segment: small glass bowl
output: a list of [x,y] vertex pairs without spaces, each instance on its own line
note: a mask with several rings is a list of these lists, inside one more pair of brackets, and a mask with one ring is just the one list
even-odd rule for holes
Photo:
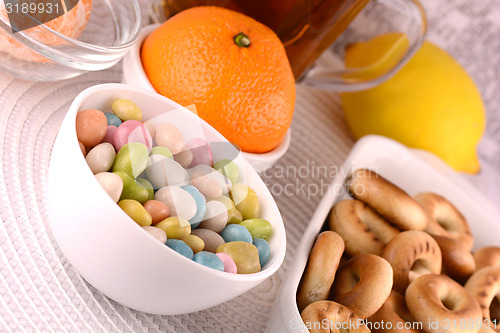
[[[77,39],[70,38],[52,29],[44,24],[25,30],[13,33],[9,20],[4,17],[0,17],[0,70],[7,72],[16,77],[36,81],[52,81],[72,78],[88,71],[96,71],[106,69],[114,65],[121,59],[136,40],[141,26],[141,13],[139,3],[135,0],[92,0],[92,11],[86,27]],[[41,31],[43,35],[43,42],[39,37]],[[45,41],[51,40],[50,44]],[[34,19],[25,15],[29,19]]]

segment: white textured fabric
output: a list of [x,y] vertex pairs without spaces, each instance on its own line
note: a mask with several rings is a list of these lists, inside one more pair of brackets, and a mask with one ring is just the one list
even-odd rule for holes
[[[288,245],[286,259],[278,273],[251,291],[233,300],[207,310],[185,315],[171,316],[151,315],[131,310],[105,297],[78,275],[58,248],[47,220],[45,201],[45,184],[50,151],[59,126],[71,101],[80,91],[95,84],[121,81],[121,72],[119,66],[102,72],[90,73],[64,82],[36,83],[16,80],[0,72],[0,220],[0,332],[256,332],[263,331],[281,281],[285,278],[301,236],[321,198],[321,189],[332,180],[332,174],[324,169],[340,165],[354,143],[343,119],[338,94],[297,87],[296,111],[292,127],[292,144],[286,155],[262,177],[276,197],[286,225]],[[468,71],[475,80],[483,95],[488,114],[488,125],[486,135],[480,146],[480,155],[483,168],[480,175],[466,177],[485,192],[499,208],[500,162],[500,57],[500,2],[493,0],[470,1],[464,0],[424,0],[430,21],[429,38],[448,50]],[[295,166],[298,174],[284,172],[289,165]],[[285,193],[281,191],[288,182],[294,185]]]

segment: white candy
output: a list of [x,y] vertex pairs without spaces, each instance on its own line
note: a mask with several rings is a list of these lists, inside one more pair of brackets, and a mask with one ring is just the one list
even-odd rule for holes
[[156,127],[155,138],[157,145],[163,146],[168,148],[174,155],[180,152],[184,146],[184,140],[182,135],[180,131],[174,126],[170,124],[162,124]]
[[108,172],[102,172],[95,175],[95,178],[116,204],[119,200],[123,189],[123,182],[120,176],[116,174]]
[[161,201],[167,205],[170,212],[170,216],[178,216],[183,218],[189,220],[195,216],[197,210],[197,206],[194,198],[186,191],[179,187],[175,186],[166,186],[159,189],[155,194],[155,199]]
[[116,154],[114,146],[107,142],[103,142],[105,143],[101,143],[90,150],[86,157],[87,163],[94,174],[105,172],[110,170],[115,160]]
[[193,179],[193,174],[199,172],[200,172],[206,175],[210,178],[216,181],[220,186],[222,190],[222,194],[228,194],[232,187],[232,182],[225,176],[216,170],[209,166],[204,164],[197,165],[198,166],[188,169],[190,179]]
[[156,239],[162,243],[165,244],[167,240],[167,235],[165,231],[164,230],[157,227],[151,226],[142,226],[143,229]]
[[150,181],[151,181],[155,188],[161,188],[165,186],[182,186],[187,184],[189,180],[188,172],[177,162],[165,156],[157,154],[149,156],[146,169],[146,173]]
[[194,172],[191,177],[191,184],[195,187],[206,197],[210,199],[213,199],[221,196],[223,192],[221,187],[219,183],[206,175],[200,172]]
[[227,224],[228,218],[228,211],[225,205],[218,201],[207,201],[207,207],[204,219],[199,226],[199,228],[204,229],[208,229],[213,231],[219,233],[224,229]]

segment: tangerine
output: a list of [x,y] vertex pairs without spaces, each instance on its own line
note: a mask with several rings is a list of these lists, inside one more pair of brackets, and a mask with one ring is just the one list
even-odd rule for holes
[[195,104],[199,116],[210,124],[231,142],[238,145],[243,151],[254,153],[263,153],[274,149],[283,139],[292,121],[295,99],[295,81],[282,43],[273,31],[264,25],[249,17],[225,8],[209,6],[200,6],[182,11],[165,22],[146,38],[141,50],[142,64],[146,74],[156,91],[184,106]]
[[[92,5],[92,0],[79,0],[77,4],[68,12],[65,1],[60,1],[65,14],[45,23],[45,26],[71,38],[76,39],[83,31],[90,17]],[[43,56],[25,46],[10,36],[5,31],[0,31],[0,50],[8,53],[14,57],[24,60],[38,62],[48,62],[48,60]],[[36,26],[23,31],[29,36],[45,44],[52,45],[57,45],[65,42],[61,39],[41,26]],[[0,17],[4,19],[8,19],[7,11],[3,2],[0,5]]]

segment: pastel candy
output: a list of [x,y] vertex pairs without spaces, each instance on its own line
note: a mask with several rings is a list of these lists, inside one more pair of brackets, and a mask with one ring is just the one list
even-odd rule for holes
[[190,149],[192,153],[193,157],[192,161],[189,167],[194,167],[198,165],[202,164],[210,166],[213,164],[212,152],[210,146],[207,141],[201,138],[194,138],[186,143],[186,148]]
[[184,256],[189,259],[193,259],[194,254],[191,248],[183,241],[179,239],[167,239],[166,244],[168,247]]
[[120,176],[113,173],[107,172],[102,172],[95,175],[95,177],[98,182],[108,194],[115,203],[119,201],[123,188],[123,182]]
[[180,186],[184,185],[188,183],[188,174],[186,170],[178,163],[172,159],[163,155],[158,154],[150,155],[147,161],[147,166],[145,170],[148,177],[153,184],[155,188],[160,188],[166,186]]
[[144,230],[154,238],[160,242],[164,244],[165,244],[167,240],[167,236],[164,230],[161,229],[154,226],[142,226],[143,231]]
[[156,128],[154,124],[150,121],[146,121],[142,123],[149,132],[152,138],[155,138],[156,134]]
[[157,146],[153,147],[150,153],[152,155],[158,154],[173,159],[173,156],[171,152],[168,148],[161,146]]
[[188,169],[188,173],[192,179],[194,173],[201,173],[206,175],[213,180],[217,182],[220,186],[222,190],[222,194],[227,194],[231,190],[232,186],[232,182],[225,176],[213,168],[209,166],[204,164],[199,165]]
[[149,181],[144,178],[139,177],[139,178],[136,179],[136,183],[146,189],[148,193],[148,199],[146,200],[153,200],[154,198],[154,190],[152,185]]
[[267,241],[261,238],[255,238],[254,240],[253,238],[253,243],[256,247],[258,251],[259,255],[259,261],[262,268],[267,262],[270,256],[270,247]]
[[85,146],[79,141],[78,142],[79,146],[82,153],[84,157],[86,157],[86,153],[87,154]]
[[117,126],[112,125],[108,125],[106,134],[103,140],[103,142],[107,142],[113,145],[114,147],[114,136],[116,129],[117,131]]
[[186,191],[179,187],[173,186],[165,186],[158,190],[155,194],[155,199],[161,201],[167,205],[169,209],[171,216],[179,216],[187,220],[189,220],[196,215],[197,208],[195,199]]
[[172,216],[174,217],[169,217],[159,222],[155,226],[163,230],[166,234],[169,239],[182,239],[188,236],[191,232],[191,228],[189,223],[186,219],[176,216]]
[[132,142],[138,142],[143,144],[147,149],[149,153],[152,148],[152,138],[149,132],[141,122],[136,120],[127,120],[120,125],[115,132],[113,137],[114,145],[118,152],[125,144]]
[[195,235],[191,234],[181,239],[189,246],[190,246],[194,253],[200,252],[201,251],[205,248],[205,244],[203,240],[199,237]]
[[202,222],[200,223],[199,228],[208,229],[213,231],[219,233],[224,229],[227,224],[227,220],[228,216],[227,211],[225,205],[218,201],[209,201],[206,205],[206,212]]
[[217,233],[211,230],[198,228],[198,229],[193,230],[191,231],[191,235],[195,235],[202,239],[203,240],[205,245],[204,250],[207,251],[215,253],[218,246],[219,246],[224,243],[224,239]]
[[248,230],[243,226],[236,224],[230,224],[225,227],[220,233],[221,237],[225,240],[226,243],[230,242],[239,241],[244,241],[250,243],[252,243],[252,236]]
[[256,218],[252,219],[245,220],[239,224],[239,225],[243,226],[248,229],[253,238],[261,238],[265,239],[270,235],[272,231],[272,227],[270,222],[264,219]]
[[118,202],[118,204],[127,215],[135,221],[135,222],[141,226],[147,226],[151,225],[152,221],[151,217],[147,211],[144,208],[141,203],[135,200],[126,199]]
[[228,219],[227,223],[230,224],[238,224],[242,222],[242,217],[241,213],[237,210],[234,203],[231,199],[226,196],[223,195],[219,197],[214,199],[222,203],[226,206],[226,208],[228,211]]
[[149,212],[152,218],[152,224],[155,224],[165,219],[169,216],[169,211],[168,206],[166,206],[163,202],[156,200],[152,199],[154,200],[149,200],[143,203],[144,208]]
[[237,267],[238,274],[248,274],[255,273],[259,272],[261,268],[259,260],[259,256],[257,248],[252,244],[247,242],[241,241],[231,242],[222,244],[217,247],[216,253],[223,252],[230,256],[234,261]]
[[191,175],[191,184],[197,188],[203,195],[210,199],[219,197],[223,194],[222,189],[219,183],[207,176],[207,175],[200,172],[196,172]]
[[124,145],[117,154],[112,168],[112,172],[122,171],[135,178],[139,176],[146,168],[148,161],[148,151],[146,147],[142,144],[137,142],[132,142]]
[[117,171],[112,173],[118,175],[121,179],[123,183],[123,189],[121,193],[120,200],[128,199],[132,199],[142,203],[146,202],[150,197],[150,192],[146,188],[136,181],[136,180],[126,173],[122,171]]
[[104,142],[91,149],[88,153],[86,157],[86,161],[91,170],[95,174],[102,172],[106,172],[110,170],[113,165],[115,158],[116,154],[115,149],[110,143]]
[[167,147],[174,155],[180,152],[184,146],[184,140],[182,135],[180,131],[174,126],[170,124],[165,123],[160,125],[156,127],[156,132],[155,139],[157,144],[161,146]]
[[236,207],[241,213],[244,220],[254,218],[258,218],[260,214],[260,205],[258,197],[255,191],[245,184],[241,183],[233,184],[232,190],[231,188],[230,196],[234,203]]
[[215,254],[210,252],[205,251],[201,251],[201,252],[196,253],[193,258],[194,261],[198,263],[213,269],[221,271],[224,271],[224,264],[220,258]]
[[196,203],[197,210],[195,215],[193,218],[189,219],[192,229],[194,229],[198,227],[205,216],[205,215],[207,208],[207,204],[205,198],[194,186],[190,185],[184,185],[186,186],[181,186],[182,189],[186,191],[192,196]]
[[214,163],[214,169],[215,169],[230,180],[232,183],[236,183],[238,180],[240,174],[238,166],[233,161],[226,159],[222,159]]
[[76,132],[78,140],[86,147],[91,148],[97,145],[102,142],[106,134],[107,130],[107,119],[103,112],[95,109],[87,109],[77,113],[76,118]]
[[111,108],[114,114],[118,116],[122,121],[135,120],[140,121],[142,118],[142,112],[138,106],[132,100],[126,99],[117,99],[112,103]]
[[193,155],[190,149],[184,147],[180,152],[175,155],[174,154],[174,159],[185,168],[187,168],[191,163],[193,159]]
[[215,254],[220,258],[224,265],[224,271],[228,273],[232,273],[235,274],[237,273],[237,269],[236,265],[234,261],[230,256],[225,253],[221,252]]
[[104,113],[107,119],[107,122],[108,126],[113,125],[116,127],[119,127],[122,123],[122,122],[118,116],[113,113],[111,113],[107,112],[109,113]]

